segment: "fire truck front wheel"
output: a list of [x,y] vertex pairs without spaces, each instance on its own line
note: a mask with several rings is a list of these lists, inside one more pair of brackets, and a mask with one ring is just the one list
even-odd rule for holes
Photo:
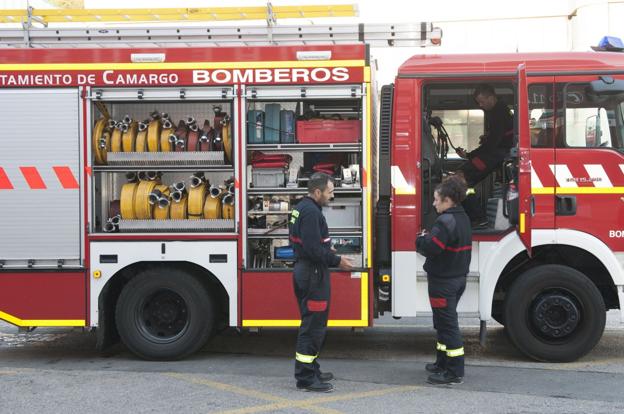
[[181,359],[199,350],[208,340],[213,330],[215,313],[211,296],[202,283],[190,274],[176,269],[161,268],[147,270],[139,274],[128,282],[120,294],[116,308],[116,323],[122,341],[132,352],[143,359],[154,360],[174,360]]
[[566,362],[575,360],[587,354],[599,341],[604,330],[606,317],[605,304],[599,291],[592,281],[582,273],[572,268],[561,265],[542,265],[533,268],[520,275],[510,288],[505,301],[504,316],[509,337],[517,348],[531,358],[541,361]]

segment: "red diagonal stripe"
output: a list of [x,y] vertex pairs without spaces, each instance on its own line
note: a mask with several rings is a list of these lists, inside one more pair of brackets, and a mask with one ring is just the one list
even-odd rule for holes
[[66,189],[78,189],[79,185],[76,179],[71,170],[68,166],[54,166],[53,169],[63,188]]
[[30,188],[33,189],[47,189],[47,188],[43,180],[36,167],[19,167]]
[[4,169],[0,167],[0,190],[9,190],[14,189],[14,188],[8,176],[4,170]]

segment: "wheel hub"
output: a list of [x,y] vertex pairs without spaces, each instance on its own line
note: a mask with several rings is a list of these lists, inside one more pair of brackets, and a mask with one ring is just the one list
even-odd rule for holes
[[531,316],[534,324],[537,329],[543,336],[556,339],[563,338],[572,333],[576,328],[580,321],[580,313],[578,307],[572,298],[562,293],[550,293],[538,297],[533,303],[531,311]]
[[149,335],[153,340],[166,341],[174,339],[183,333],[188,324],[188,310],[185,302],[181,296],[170,290],[161,290],[154,293],[146,299],[141,310],[139,322],[143,331]]

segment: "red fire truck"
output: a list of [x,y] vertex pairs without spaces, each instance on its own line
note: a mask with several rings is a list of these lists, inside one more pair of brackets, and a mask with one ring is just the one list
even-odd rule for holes
[[[378,97],[368,45],[375,40],[394,44],[397,26],[376,38],[362,25],[347,45],[328,38],[306,45],[303,29],[293,30],[290,45],[226,47],[204,33],[216,47],[120,47],[118,43],[157,43],[153,33],[131,29],[88,31],[43,29],[29,33],[30,48],[0,49],[0,115],[5,132],[0,142],[0,318],[20,327],[75,326],[96,329],[100,349],[120,338],[133,353],[148,359],[181,359],[202,347],[214,332],[224,328],[296,327],[299,323],[291,278],[292,257],[287,230],[290,210],[306,192],[306,181],[314,170],[330,172],[336,179],[335,200],[325,210],[334,247],[357,263],[354,272],[332,271],[331,327],[370,327],[377,316],[388,312],[399,318],[430,313],[422,256],[415,251],[415,234],[433,224],[432,193],[435,185],[465,162],[450,147],[475,148],[484,130],[485,116],[472,99],[473,88],[486,81],[514,112],[516,144],[505,163],[476,188],[488,216],[488,226],[474,231],[473,254],[467,288],[458,310],[481,319],[482,329],[493,318],[504,325],[514,345],[535,360],[571,361],[589,352],[603,335],[606,310],[619,308],[624,298],[624,197],[624,56],[616,53],[588,53],[413,56],[401,66],[392,85],[383,86]],[[417,24],[415,42],[419,45],[440,44],[440,30]],[[94,40],[109,46],[89,48]]]

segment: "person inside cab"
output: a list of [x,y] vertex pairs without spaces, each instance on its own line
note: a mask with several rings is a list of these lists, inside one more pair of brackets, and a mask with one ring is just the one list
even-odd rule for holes
[[479,84],[472,94],[478,106],[485,111],[485,134],[480,137],[479,146],[472,151],[468,152],[462,148],[457,148],[456,152],[461,157],[468,160],[456,171],[465,178],[468,186],[467,196],[463,205],[474,226],[487,225],[487,220],[481,207],[479,199],[474,190],[475,186],[503,163],[513,145],[514,128],[513,123],[513,116],[507,104],[498,98],[493,87],[488,84]]

